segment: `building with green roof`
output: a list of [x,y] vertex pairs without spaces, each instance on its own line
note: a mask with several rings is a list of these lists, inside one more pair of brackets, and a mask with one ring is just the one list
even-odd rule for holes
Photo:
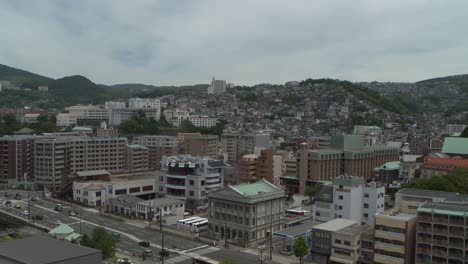
[[464,158],[468,158],[468,138],[460,137],[446,137],[443,144],[442,152],[451,156],[460,156]]
[[285,222],[285,211],[286,211],[284,191],[267,181],[263,179],[254,183],[235,185],[229,185],[221,189],[215,190],[208,195],[209,213],[209,233],[212,238],[224,241],[246,247],[254,245],[268,238],[271,233],[282,229]]
[[381,166],[377,167],[373,170],[378,173],[379,180],[385,183],[390,183],[398,179],[400,172],[400,168],[401,162],[399,161],[390,161],[392,162],[387,162]]
[[50,231],[49,232],[48,234],[52,237],[57,239],[70,241],[70,242],[78,240],[81,236],[80,234],[76,233],[75,232],[73,228],[72,228],[68,225],[64,224],[60,224],[60,225]]

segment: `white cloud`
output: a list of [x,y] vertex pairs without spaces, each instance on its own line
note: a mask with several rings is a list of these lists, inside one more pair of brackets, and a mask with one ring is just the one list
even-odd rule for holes
[[411,81],[466,72],[468,63],[468,37],[467,18],[468,2],[463,0],[441,1],[417,0],[359,0],[351,1],[329,0],[297,0],[293,1],[259,0],[218,1],[214,0],[156,1],[151,0],[129,1],[93,1],[0,1],[0,63],[57,78],[74,74],[83,74],[95,82],[108,84],[132,82],[155,84],[184,84],[207,83],[213,75],[231,82],[249,84],[263,82],[282,83],[289,80],[325,77],[354,80]]

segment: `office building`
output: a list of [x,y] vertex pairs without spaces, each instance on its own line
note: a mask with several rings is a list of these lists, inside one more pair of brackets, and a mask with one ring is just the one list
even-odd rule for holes
[[[348,227],[358,226],[360,224],[352,220],[344,219],[336,219],[317,225],[312,228],[312,238],[311,236],[312,245],[310,249],[312,262],[321,264],[325,264],[329,263],[332,254],[333,233]],[[339,248],[337,252],[339,254]]]
[[223,169],[228,166],[224,162],[206,157],[193,157],[189,155],[179,155],[175,156],[163,157],[161,163],[161,175],[158,182],[158,192],[165,195],[170,198],[180,199],[185,201],[185,207],[192,210],[207,209],[207,196],[210,192],[224,186],[223,175]]
[[453,204],[433,202],[426,202],[417,209],[418,220],[416,242],[416,254],[415,263],[465,263],[468,257],[468,204]]
[[101,170],[102,169],[106,170],[112,173],[126,170],[125,169],[125,155],[127,143],[127,138],[72,138],[70,141],[70,172]]
[[210,193],[208,196],[209,213],[208,217],[209,225],[209,233],[211,237],[219,239],[226,242],[246,247],[252,246],[264,241],[274,234],[273,232],[281,230],[285,222],[285,198],[284,191],[263,179],[257,182],[249,184],[229,185],[223,188]]
[[157,136],[150,135],[146,136],[138,136],[133,138],[133,143],[144,146],[148,149],[148,165],[150,169],[160,170],[161,166],[161,161],[163,156],[173,156],[178,153],[179,143],[176,137],[170,136]]
[[129,145],[126,147],[125,160],[125,170],[130,171],[143,171],[148,170],[149,166],[148,165],[148,157],[149,153],[148,148],[145,147],[140,145],[134,144],[133,145]]
[[313,215],[315,220],[325,222],[338,218],[349,219],[356,221],[363,224],[373,225],[375,215],[384,211],[384,207],[385,187],[375,182],[366,183],[362,177],[350,176],[340,176],[333,179],[332,188],[324,186],[319,194],[313,207]]
[[77,123],[77,117],[75,114],[65,113],[58,113],[56,117],[56,126],[61,127],[72,127],[76,125]]
[[431,190],[417,189],[406,188],[404,189],[400,189],[395,195],[395,208],[399,209],[401,212],[415,214],[417,213],[417,208],[421,206],[424,202],[438,202],[451,203],[468,204],[468,195],[463,195],[456,193],[451,192],[435,191]]
[[47,263],[62,264],[77,264],[81,263],[92,264],[102,264],[102,255],[101,251],[71,243],[67,241],[55,239],[45,236],[38,235],[20,239],[4,242],[0,244],[0,263],[5,264],[35,264],[39,263],[43,264]]
[[128,101],[129,108],[132,109],[160,109],[161,107],[161,103],[159,99],[153,98],[130,98]]
[[259,132],[252,134],[221,134],[221,152],[227,154],[227,160],[229,164],[235,164],[240,157],[246,154],[250,154],[254,153],[256,148],[259,149],[268,149],[272,148],[271,135],[268,133]]
[[184,141],[185,153],[194,156],[201,156],[205,157],[218,158],[219,154],[219,137],[216,135],[186,135]]
[[33,181],[33,173],[34,139],[39,138],[35,136],[14,136],[12,137],[0,137],[0,180],[5,181],[9,180],[16,181]]
[[321,149],[309,150],[308,144],[302,142],[298,155],[298,173],[300,193],[304,193],[307,180],[318,181],[329,180],[342,174],[363,176],[367,180],[371,179],[374,175],[373,169],[389,161],[399,161],[399,148],[375,145],[370,147],[365,147],[363,143],[363,135],[336,135],[332,137],[331,149]]
[[257,162],[258,156],[254,154],[246,154],[239,159],[237,163],[237,179],[241,182],[254,182],[258,180],[256,176],[256,172]]
[[222,94],[226,93],[226,81],[224,80],[217,80],[213,77],[211,84],[208,88],[208,94]]
[[212,117],[205,115],[190,115],[187,120],[188,120],[196,127],[204,127],[208,128],[215,127],[218,122],[218,119],[214,117]]
[[415,237],[417,217],[415,214],[410,214],[401,212],[397,209],[393,209],[376,215],[375,225],[374,248],[374,263],[379,264],[409,264],[414,263]]
[[126,107],[126,106],[125,102],[115,101],[106,101],[104,107],[106,109],[125,109]]
[[221,137],[221,150],[223,154],[227,154],[227,161],[229,164],[234,165],[237,161],[238,157],[237,148],[239,134],[222,134]]

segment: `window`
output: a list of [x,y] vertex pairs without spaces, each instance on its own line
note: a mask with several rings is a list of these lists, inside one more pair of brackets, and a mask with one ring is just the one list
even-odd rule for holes
[[339,188],[342,189],[343,189],[343,185],[339,185]]
[[340,210],[344,209],[342,208],[344,207],[340,205],[338,208]]
[[145,191],[152,191],[153,190],[153,186],[151,185],[147,186],[143,186],[142,189],[143,193]]
[[194,180],[190,180],[189,183],[190,186],[194,186]]
[[338,218],[342,218],[342,215],[338,215]]
[[351,245],[350,241],[344,241],[344,245],[349,246]]
[[369,204],[365,203],[364,204],[364,208],[369,208]]
[[365,193],[364,196],[365,198],[369,198],[369,194],[367,193]]
[[368,216],[368,213],[364,213],[363,216],[364,218],[368,218],[369,214]]
[[189,196],[194,196],[194,191],[189,191]]
[[120,190],[115,190],[115,195],[118,195],[127,194],[127,189],[118,189]]
[[343,200],[343,196],[341,195],[340,194],[338,198],[340,199],[338,200]]
[[164,178],[165,177],[161,176],[159,178],[160,182],[163,182]]
[[163,192],[161,191],[163,191],[163,187],[161,186],[159,186],[159,191]]
[[201,182],[201,186],[204,186],[205,184],[205,180],[202,180]]
[[341,244],[341,240],[337,239],[335,239],[335,243],[337,244]]
[[101,191],[97,191],[99,192],[96,192],[96,197],[101,197]]

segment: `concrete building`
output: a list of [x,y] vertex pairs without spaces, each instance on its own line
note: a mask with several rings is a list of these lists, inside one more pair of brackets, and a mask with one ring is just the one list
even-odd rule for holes
[[257,155],[253,154],[246,154],[239,159],[237,163],[237,179],[241,182],[254,182],[259,179],[257,179],[256,175],[257,159],[258,159]]
[[332,233],[332,245],[331,243],[332,250],[330,258],[330,263],[335,264],[357,263],[361,263],[360,261],[362,257],[361,253],[362,247],[362,236],[369,232],[373,232],[373,226],[363,225],[359,225],[357,226],[350,226],[339,230]]
[[136,207],[138,202],[145,201],[137,196],[126,194],[123,195],[120,195],[114,198],[109,198],[105,203],[106,209],[105,207],[106,212],[124,216],[127,217],[136,217]]
[[312,239],[312,245],[310,249],[312,262],[320,264],[324,264],[329,263],[332,253],[333,233],[348,227],[358,226],[360,224],[352,220],[344,219],[336,219],[329,221],[313,227],[311,241]]
[[119,137],[119,133],[118,129],[112,128],[97,128],[96,131],[96,137],[101,138],[112,138]]
[[208,94],[222,94],[226,93],[226,81],[224,80],[217,80],[213,77],[211,84],[208,88]]
[[416,250],[415,263],[462,263],[466,262],[468,255],[468,228],[468,204],[455,204],[426,202],[417,209],[418,219],[416,241]]
[[107,170],[112,173],[126,170],[125,169],[125,155],[127,143],[127,138],[72,138],[70,141],[70,169],[71,173],[79,171],[85,171],[100,170],[102,169]]
[[332,185],[332,193],[330,193],[330,188],[323,186],[324,191],[319,194],[313,207],[313,216],[316,221],[326,222],[336,218],[350,219],[363,224],[373,225],[375,215],[384,211],[385,187],[375,182],[366,183],[362,177],[350,176],[342,176],[334,178]]
[[395,208],[399,209],[401,212],[415,214],[417,213],[417,209],[425,202],[440,202],[449,203],[468,204],[468,195],[462,195],[457,193],[449,192],[438,191],[418,189],[404,188],[406,189],[400,189],[395,195]]
[[468,159],[450,158],[442,158],[428,157],[424,159],[423,163],[421,166],[421,178],[430,178],[428,177],[447,175],[449,172],[464,168],[464,169],[468,169]]
[[376,144],[380,141],[382,133],[382,129],[380,127],[376,126],[365,126],[355,125],[354,128],[354,134],[357,135],[363,135],[364,145],[368,147],[372,146]]
[[62,181],[70,172],[70,157],[71,146],[69,138],[50,138],[48,139],[36,139],[34,142],[34,168],[33,170],[34,180],[38,185],[45,186],[52,190],[58,189],[62,185]]
[[177,223],[177,221],[184,218],[185,208],[184,202],[178,199],[166,198],[157,198],[151,200],[136,202],[136,214],[137,218],[148,220],[155,222],[159,222],[161,214],[165,225],[173,225]]
[[161,107],[161,103],[159,99],[153,98],[131,98],[128,100],[129,108],[132,109],[160,109]]
[[264,150],[260,150],[260,154],[258,157],[256,167],[256,176],[260,179],[264,179],[268,181],[273,184],[274,184],[273,173],[273,150],[271,149],[262,149]]
[[208,217],[209,223],[209,232],[212,237],[231,243],[246,247],[252,246],[269,238],[274,232],[282,229],[285,222],[285,196],[283,190],[262,179],[255,183],[249,184],[231,185],[213,192],[208,195],[209,213]]
[[374,256],[374,249],[375,245],[374,234],[374,227],[373,225],[370,229],[366,231],[361,234],[361,255],[358,263],[363,264],[373,264]]
[[111,109],[107,109],[107,118],[109,126],[118,126],[123,122],[131,118],[135,115],[135,111],[134,109],[122,108],[109,108]]
[[69,113],[75,116],[76,116],[77,120],[96,120],[103,121],[108,119],[108,115],[107,110],[101,107],[96,106],[92,105],[74,105],[76,106],[72,106],[65,108]]
[[273,182],[272,182],[275,186],[280,187],[281,185],[281,178],[286,172],[286,166],[285,164],[283,155],[273,155]]
[[392,209],[383,213],[377,214],[375,222],[374,263],[379,264],[407,264],[414,263],[415,236],[417,216],[413,214],[409,214],[401,212],[396,209]]
[[4,242],[0,244],[0,262],[3,264],[16,264],[20,263],[29,264],[43,263],[66,264],[80,264],[84,263],[89,264],[102,264],[102,255],[101,251],[71,243],[67,241],[55,239],[45,236],[40,235]]
[[263,149],[268,149],[272,148],[272,144],[271,135],[267,133],[258,132],[253,134],[221,134],[221,153],[227,153],[227,160],[229,164],[235,164],[242,155],[255,153],[254,152],[256,148]]
[[212,117],[205,115],[190,115],[187,120],[189,120],[194,126],[199,127],[204,127],[208,128],[215,127],[218,122],[218,119],[214,117]]
[[186,135],[184,141],[185,153],[194,156],[204,156],[212,158],[218,158],[219,154],[219,137],[216,135]]
[[179,143],[176,137],[170,136],[157,136],[150,135],[146,136],[138,136],[133,138],[133,143],[144,146],[148,148],[148,165],[150,169],[160,170],[161,166],[161,161],[163,156],[173,156],[178,154]]
[[161,162],[161,175],[158,182],[158,192],[165,195],[170,198],[185,200],[185,208],[192,210],[207,209],[207,195],[211,192],[223,186],[223,169],[228,165],[223,162],[218,160],[214,160],[207,157],[193,157],[189,155],[168,156],[164,156]]
[[468,125],[454,124],[447,124],[445,130],[445,134],[450,135],[454,135],[455,133],[459,133],[463,132],[463,131],[467,126]]
[[237,162],[238,158],[238,146],[237,148],[239,134],[222,134],[221,137],[221,150],[223,154],[227,154],[227,160],[226,160],[229,164],[233,165]]
[[38,113],[25,113],[24,116],[24,123],[30,124],[34,124],[38,123],[38,117],[42,114]]
[[71,127],[76,125],[77,123],[77,117],[75,114],[65,113],[58,113],[56,117],[56,125],[59,127]]
[[383,183],[390,184],[395,181],[401,181],[400,177],[399,179],[401,162],[399,161],[390,161],[374,169],[378,176],[377,177],[378,180]]
[[106,109],[125,109],[126,107],[126,106],[125,102],[115,101],[106,101],[104,107]]
[[133,145],[129,145],[126,147],[125,158],[125,170],[130,171],[143,171],[148,170],[149,166],[148,165],[148,159],[149,153],[148,148],[145,147],[140,145],[134,144]]
[[156,175],[150,174],[143,175],[133,175],[126,177],[114,177],[109,181],[73,181],[73,200],[84,204],[88,206],[97,207],[103,206],[108,199],[112,199],[118,196],[128,194],[144,199],[154,198],[156,190]]
[[323,149],[309,150],[308,144],[302,143],[298,155],[298,173],[300,194],[305,190],[306,181],[310,180],[317,181],[329,180],[342,174],[363,176],[366,180],[371,179],[374,175],[373,169],[389,161],[399,161],[399,149],[391,147],[375,145],[371,147],[364,147],[362,135],[337,135],[332,136],[331,149]]
[[20,181],[33,181],[34,163],[34,140],[39,137],[33,136],[13,136],[11,137],[0,137],[0,180],[5,181],[9,180]]
[[417,169],[419,169],[423,162],[422,161],[422,155],[403,155],[400,159],[401,164],[400,165],[399,173],[399,177],[406,181],[412,180],[415,176],[415,173]]

